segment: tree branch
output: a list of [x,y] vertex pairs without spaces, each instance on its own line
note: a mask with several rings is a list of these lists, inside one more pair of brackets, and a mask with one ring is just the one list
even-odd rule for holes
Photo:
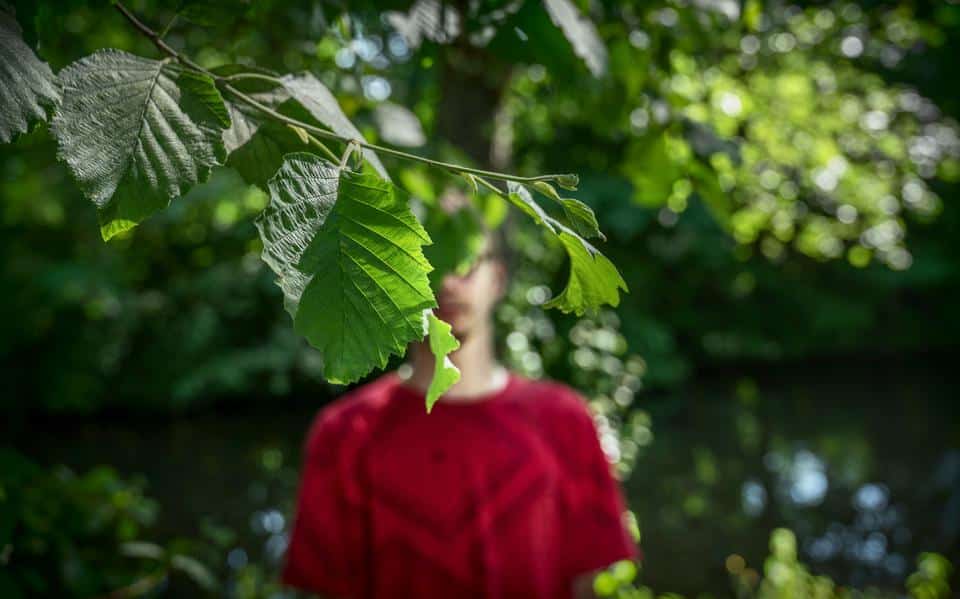
[[352,139],[286,116],[266,106],[230,85],[229,81],[244,78],[259,78],[282,84],[282,81],[276,78],[258,74],[237,74],[227,77],[217,75],[199,65],[177,51],[163,41],[162,36],[139,20],[135,15],[120,2],[116,2],[115,7],[137,30],[150,39],[159,50],[186,66],[211,77],[233,96],[273,118],[288,125],[298,127],[316,136],[334,140],[344,143],[352,143],[359,147],[394,156],[407,160],[419,162],[456,173],[465,173],[498,180],[528,183],[539,181],[555,181],[572,175],[554,174],[526,177],[468,167],[434,160],[387,147],[369,143],[362,139]]

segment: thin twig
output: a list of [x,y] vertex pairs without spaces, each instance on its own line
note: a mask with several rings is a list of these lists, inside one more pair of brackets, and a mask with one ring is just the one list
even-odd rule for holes
[[160,32],[158,35],[159,39],[164,39],[176,22],[179,16],[179,13],[175,13],[164,28]]
[[120,13],[137,29],[144,35],[150,39],[158,49],[172,57],[183,64],[193,69],[216,78],[214,74],[182,55],[166,43],[157,32],[148,27],[143,23],[124,6],[121,2],[117,2],[115,6]]

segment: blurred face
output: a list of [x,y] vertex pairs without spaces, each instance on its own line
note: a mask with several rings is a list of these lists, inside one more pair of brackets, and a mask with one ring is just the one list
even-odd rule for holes
[[438,296],[438,317],[452,325],[452,332],[458,339],[463,340],[482,327],[489,326],[492,322],[492,310],[504,293],[506,285],[506,271],[502,262],[489,252],[489,241],[471,271],[460,277],[450,272],[444,277]]

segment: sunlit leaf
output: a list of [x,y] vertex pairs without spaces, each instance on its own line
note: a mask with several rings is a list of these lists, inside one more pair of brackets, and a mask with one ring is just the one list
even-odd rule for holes
[[22,38],[22,31],[13,14],[7,12],[0,4],[0,142],[7,143],[11,141],[19,134],[27,131],[32,122],[46,119],[47,109],[55,105],[60,97],[55,78],[49,66],[40,60]]
[[560,294],[545,304],[546,308],[557,308],[564,312],[582,315],[588,311],[593,311],[603,305],[617,306],[619,302],[619,290],[628,291],[626,283],[614,265],[593,246],[578,236],[569,231],[560,231],[559,238],[567,251],[570,261],[570,275],[566,286]]
[[533,198],[527,189],[521,185],[509,181],[507,198],[517,207],[533,219],[536,224],[543,226],[553,233],[557,232],[553,220]]
[[617,306],[620,300],[619,295],[620,290],[628,291],[627,285],[614,265],[602,254],[575,231],[547,214],[539,206],[525,187],[511,181],[508,185],[508,196],[514,204],[520,207],[560,240],[570,259],[570,272],[567,284],[562,292],[543,306],[550,308],[557,308],[564,312],[581,315],[589,311],[594,311],[603,305]]
[[277,274],[297,330],[323,352],[325,377],[332,382],[346,383],[355,381],[376,367],[385,368],[390,354],[402,354],[409,342],[423,339],[423,310],[437,306],[427,278],[431,268],[421,248],[431,240],[410,210],[405,192],[374,175],[354,173],[310,153],[289,154],[277,175],[269,183],[271,202],[256,222],[264,245],[263,258]]
[[59,157],[67,163],[84,193],[98,208],[102,236],[105,240],[132,227],[207,178],[212,167],[223,162],[226,154],[221,136],[222,129],[229,124],[229,116],[218,91],[209,77],[184,70],[168,62],[146,59],[116,50],[101,50],[66,67],[60,75],[64,97],[52,122],[52,130],[59,143]]
[[576,6],[569,0],[543,0],[547,11],[554,24],[561,29],[577,55],[583,60],[592,74],[598,78],[606,72],[608,57],[607,50],[599,36],[595,26],[590,19],[580,13]]
[[[336,99],[327,87],[311,74],[307,73],[300,75],[287,75],[282,78],[283,84],[291,96],[296,100],[315,118],[325,126],[338,135],[350,139],[363,140],[363,136],[353,123],[345,115]],[[383,178],[389,181],[389,175],[374,151],[367,149],[363,149],[363,156],[376,170]]]
[[438,318],[431,312],[427,315],[428,325],[428,338],[430,349],[435,358],[434,373],[426,394],[426,409],[428,414],[440,396],[452,387],[460,378],[460,370],[449,360],[449,354],[460,347],[460,342],[451,334],[452,326]]

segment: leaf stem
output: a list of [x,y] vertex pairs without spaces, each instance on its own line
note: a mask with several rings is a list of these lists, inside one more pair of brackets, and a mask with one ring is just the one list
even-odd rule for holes
[[342,169],[346,166],[348,161],[356,146],[356,145],[353,141],[347,142],[347,144],[343,154],[339,160],[339,165]]
[[300,128],[316,136],[346,143],[352,143],[359,147],[394,156],[407,160],[419,162],[455,173],[465,173],[497,180],[527,183],[538,181],[554,181],[571,175],[552,174],[526,177],[468,167],[434,160],[399,150],[339,135],[281,114],[241,92],[229,84],[232,79],[249,78],[263,79],[283,84],[281,80],[270,76],[252,73],[236,74],[226,77],[219,76],[202,67],[177,51],[164,42],[160,35],[142,22],[120,2],[116,2],[115,7],[137,30],[153,41],[157,48],[186,66],[209,76],[222,85],[224,89],[240,100],[281,122]]
[[322,151],[330,158],[333,160],[337,160],[339,159],[335,153],[318,139],[314,136],[308,133],[307,132],[307,137],[310,143],[315,146]]

